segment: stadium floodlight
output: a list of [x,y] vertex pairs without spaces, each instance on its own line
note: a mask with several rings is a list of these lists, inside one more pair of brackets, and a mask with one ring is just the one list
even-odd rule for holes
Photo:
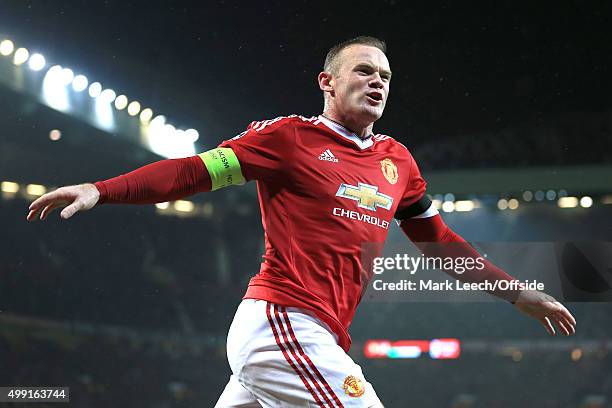
[[153,116],[153,112],[150,108],[146,108],[142,110],[140,114],[140,119],[142,123],[146,123],[150,121]]
[[136,116],[140,111],[140,107],[141,109],[140,103],[137,101],[133,101],[131,102],[130,102],[127,108],[128,114],[131,116]]
[[453,212],[455,209],[455,203],[452,201],[445,201],[442,205],[442,210],[445,212]]
[[42,185],[36,184],[28,184],[26,187],[26,192],[28,195],[35,196],[40,196],[46,193],[46,187]]
[[174,202],[174,209],[179,212],[190,212],[194,211],[195,207],[193,202],[185,200],[178,200]]
[[164,136],[169,137],[171,137],[175,135],[176,129],[173,125],[169,124],[165,124],[167,125],[164,125],[163,132]]
[[157,127],[161,128],[165,125],[166,121],[166,120],[165,116],[161,115],[157,115],[152,121],[151,119],[150,127],[153,128],[157,128]]
[[199,138],[199,134],[197,130],[192,128],[193,129],[187,129],[185,132],[185,134],[192,143],[197,141]]
[[580,206],[584,208],[589,208],[593,205],[593,201],[591,197],[587,196],[583,196],[580,200]]
[[34,53],[30,58],[28,64],[30,68],[34,71],[39,71],[43,69],[45,67],[46,63],[44,56],[38,53]]
[[119,95],[115,100],[114,104],[115,104],[116,109],[121,110],[125,109],[127,107],[128,103],[128,98],[124,95]]
[[9,56],[14,50],[14,45],[12,41],[7,39],[6,39],[1,42],[0,43],[0,54],[4,56]]
[[43,98],[47,105],[59,111],[65,111],[69,109],[70,105],[68,94],[63,82],[63,68],[59,65],[53,65],[46,73],[43,80],[42,93]]
[[111,104],[115,99],[116,95],[115,91],[109,88],[110,89],[104,89],[101,93],[99,97],[102,102]]
[[60,139],[61,137],[61,131],[57,129],[50,130],[49,137],[52,141],[56,141]]
[[73,90],[77,92],[81,92],[87,88],[88,84],[88,80],[86,76],[80,74],[75,76],[72,82],[72,86]]
[[29,51],[25,48],[20,48],[15,51],[15,52],[13,60],[13,63],[17,66],[21,65],[27,61],[29,57]]
[[63,68],[61,72],[61,77],[62,85],[66,86],[72,82],[74,78],[74,72],[69,68]]
[[102,89],[102,85],[98,82],[93,82],[89,87],[88,93],[92,98],[96,98],[101,95]]
[[17,193],[19,190],[19,184],[14,182],[7,181],[3,181],[0,185],[0,190],[1,188],[2,192],[9,193]]
[[578,197],[569,196],[565,197],[559,198],[558,202],[558,206],[561,208],[574,208],[578,206]]
[[475,208],[475,204],[474,201],[470,200],[461,200],[455,202],[455,211],[460,212],[467,212],[471,211]]

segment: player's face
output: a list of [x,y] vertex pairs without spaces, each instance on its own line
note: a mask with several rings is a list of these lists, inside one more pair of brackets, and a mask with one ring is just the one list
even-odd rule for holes
[[391,74],[389,63],[384,53],[376,47],[361,45],[353,45],[342,50],[339,56],[340,64],[332,82],[334,90],[334,104],[338,112],[343,117],[357,123],[372,123],[382,116],[388,96]]

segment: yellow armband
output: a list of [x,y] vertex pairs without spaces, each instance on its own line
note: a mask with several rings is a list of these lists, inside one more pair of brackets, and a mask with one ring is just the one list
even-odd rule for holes
[[215,148],[198,155],[203,161],[209,173],[211,180],[212,191],[231,185],[240,185],[245,183],[245,179],[242,174],[240,164],[237,157],[231,148]]

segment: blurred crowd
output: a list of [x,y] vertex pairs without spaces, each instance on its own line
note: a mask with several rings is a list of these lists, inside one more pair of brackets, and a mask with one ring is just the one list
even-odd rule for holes
[[448,138],[436,137],[413,148],[413,154],[423,170],[432,170],[503,167],[554,166],[593,164],[610,165],[612,159],[608,153],[612,150],[612,111],[601,113],[572,113],[560,118],[545,120],[540,123],[511,127],[496,131]]

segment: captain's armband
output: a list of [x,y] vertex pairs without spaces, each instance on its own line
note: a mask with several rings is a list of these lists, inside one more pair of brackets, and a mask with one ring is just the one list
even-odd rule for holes
[[231,148],[223,148],[219,147],[199,154],[198,155],[203,161],[209,173],[211,180],[212,191],[231,185],[241,185],[245,183],[245,179],[241,171],[240,164],[237,157]]

